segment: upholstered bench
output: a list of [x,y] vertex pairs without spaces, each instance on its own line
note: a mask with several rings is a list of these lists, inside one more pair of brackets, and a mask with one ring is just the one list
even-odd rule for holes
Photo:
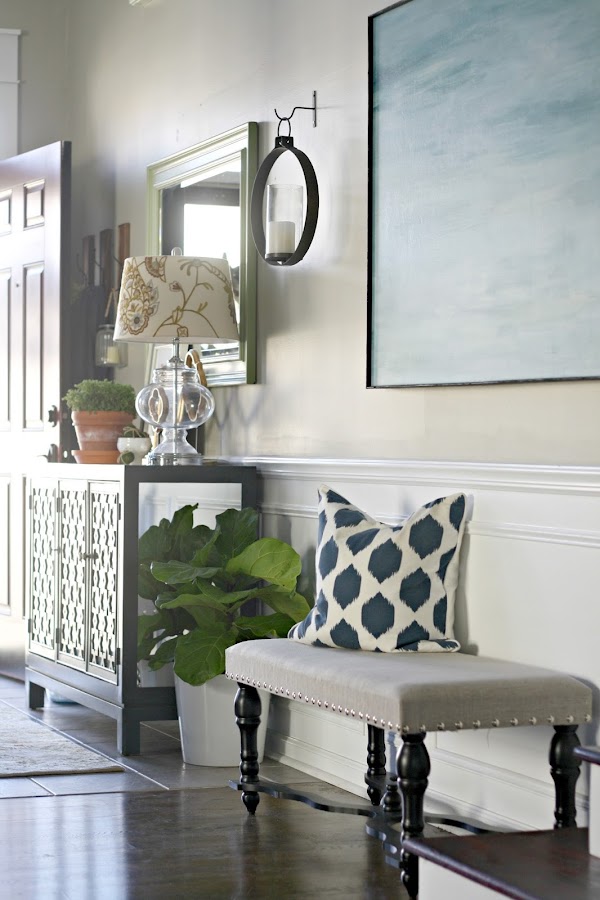
[[[243,642],[226,650],[226,674],[239,684],[234,709],[241,736],[240,780],[231,785],[242,791],[242,799],[250,814],[256,811],[260,792],[303,800],[319,808],[342,812],[351,811],[376,817],[378,823],[372,831],[385,839],[386,849],[390,851],[390,831],[384,823],[402,822],[396,860],[409,895],[416,898],[418,889],[417,857],[402,850],[402,840],[421,836],[424,828],[423,804],[431,763],[424,743],[427,732],[549,725],[555,727],[548,757],[556,795],[555,828],[575,826],[575,786],[581,764],[573,751],[578,745],[577,726],[592,719],[592,691],[573,677],[545,669],[461,653],[384,653],[314,646],[283,639],[265,639]],[[345,809],[285,790],[282,786],[260,781],[256,740],[261,708],[257,688],[302,703],[316,706],[335,716],[349,716],[366,723],[368,736],[366,781],[373,810]],[[398,732],[403,740],[396,759],[397,778],[386,778],[385,732]]]

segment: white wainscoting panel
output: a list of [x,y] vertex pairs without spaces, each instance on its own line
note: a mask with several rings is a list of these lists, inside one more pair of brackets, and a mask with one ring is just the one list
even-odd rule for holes
[[[396,524],[425,502],[461,489],[470,497],[471,511],[461,558],[461,574],[456,607],[456,633],[466,651],[552,668],[575,675],[594,688],[597,715],[600,680],[600,604],[598,586],[600,567],[600,467],[535,466],[417,461],[258,458],[234,460],[256,464],[262,476],[262,533],[289,541],[301,555],[313,588],[317,519],[317,487],[324,482],[377,519]],[[428,805],[470,815],[510,828],[550,828],[553,821],[553,789],[548,768],[549,729],[542,727],[518,728],[429,736],[428,741],[432,764]],[[295,767],[363,794],[367,738],[357,723],[329,719],[324,711],[304,708],[301,703],[274,698],[268,751]],[[578,823],[586,823],[587,772],[584,765],[579,785]],[[579,728],[582,745],[600,743],[596,723]]]

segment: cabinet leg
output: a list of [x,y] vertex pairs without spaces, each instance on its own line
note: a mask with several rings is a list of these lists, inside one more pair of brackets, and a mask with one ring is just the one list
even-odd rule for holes
[[41,686],[29,680],[28,685],[28,705],[30,709],[36,709],[44,707],[45,689]]
[[117,719],[117,749],[122,756],[139,755],[141,747],[140,732],[140,721],[122,712]]

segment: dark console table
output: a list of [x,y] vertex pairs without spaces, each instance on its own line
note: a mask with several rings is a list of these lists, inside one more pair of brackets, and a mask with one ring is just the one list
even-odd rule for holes
[[145,687],[138,683],[137,650],[138,595],[137,578],[140,493],[144,485],[189,485],[189,503],[199,502],[200,485],[240,484],[240,506],[257,507],[257,473],[255,467],[207,460],[199,466],[136,466],[53,464],[42,467],[28,479],[29,509],[28,645],[26,679],[30,709],[43,706],[46,689],[110,716],[117,720],[117,748],[124,755],[140,753],[140,725],[141,721],[177,719],[174,687]]

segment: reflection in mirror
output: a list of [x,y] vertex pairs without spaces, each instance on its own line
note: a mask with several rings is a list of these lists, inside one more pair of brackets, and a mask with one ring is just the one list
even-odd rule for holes
[[249,226],[249,202],[257,164],[257,123],[248,123],[243,126],[209,140],[148,167],[148,244],[151,255],[168,255],[174,247],[180,247],[185,256],[203,256],[226,257],[231,265],[240,340],[239,344],[211,344],[198,347],[209,385],[254,383],[256,379],[255,345],[256,341],[256,253]]

